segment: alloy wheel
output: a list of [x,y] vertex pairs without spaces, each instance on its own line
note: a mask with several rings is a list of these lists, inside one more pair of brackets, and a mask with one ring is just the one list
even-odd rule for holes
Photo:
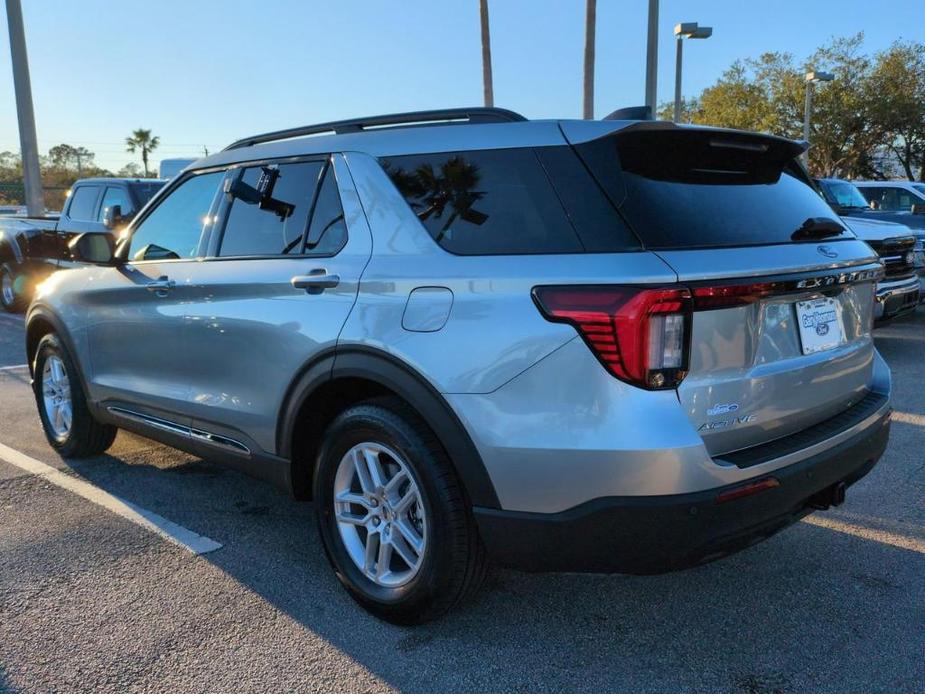
[[55,436],[60,439],[66,438],[71,429],[73,412],[69,379],[64,363],[58,356],[50,355],[45,361],[42,374],[42,388],[43,400],[46,418]]
[[419,572],[426,552],[428,539],[428,521],[420,489],[408,464],[394,451],[378,443],[366,442],[353,446],[341,459],[334,479],[334,515],[339,533],[350,558],[365,577],[382,587],[395,588],[410,582]]

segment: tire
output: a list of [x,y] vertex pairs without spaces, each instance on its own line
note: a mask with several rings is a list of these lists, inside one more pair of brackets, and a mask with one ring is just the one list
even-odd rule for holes
[[[62,457],[71,458],[90,457],[104,452],[113,444],[117,431],[116,427],[96,421],[89,410],[84,392],[74,363],[63,344],[55,334],[51,333],[44,336],[39,343],[34,360],[33,389],[42,425],[48,442]],[[69,415],[65,416],[65,410],[69,400]]]
[[28,307],[29,297],[27,290],[27,276],[15,272],[11,264],[3,264],[0,268],[0,304],[5,311],[12,313],[21,313]]
[[[486,572],[485,552],[461,484],[440,442],[415,412],[397,398],[382,398],[354,405],[337,416],[326,431],[312,479],[317,521],[325,550],[339,580],[355,600],[375,616],[390,623],[406,625],[427,622],[446,613],[478,588]],[[342,461],[366,461],[369,475],[369,453],[378,463],[381,474],[396,488],[386,484],[380,501],[366,497],[358,467]],[[379,540],[373,544],[382,551],[383,538],[392,543],[389,564],[382,570],[381,554],[375,552],[374,580],[361,564],[368,554],[370,538],[378,532]],[[368,498],[365,504],[335,502],[336,493]],[[348,516],[357,519],[365,515],[368,520],[363,526],[340,522]],[[423,544],[421,553],[414,552],[408,528]],[[401,503],[416,493],[416,501],[403,511]],[[404,557],[418,557],[416,570]],[[349,477],[352,487],[344,487]]]

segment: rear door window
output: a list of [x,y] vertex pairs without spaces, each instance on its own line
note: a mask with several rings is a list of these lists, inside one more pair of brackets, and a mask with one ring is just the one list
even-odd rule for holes
[[790,243],[793,235],[810,218],[836,219],[832,210],[793,160],[799,151],[792,143],[742,134],[684,130],[644,130],[622,133],[579,145],[577,149],[646,246],[652,248],[690,248],[724,246],[743,246]]
[[319,190],[313,212],[308,235],[306,239],[306,253],[316,255],[334,255],[345,245],[347,238],[347,230],[345,222],[344,213],[340,199],[333,167],[328,165]]
[[[593,250],[614,250],[638,247],[638,243],[619,221],[618,216],[589,175],[582,180],[583,169],[569,149],[562,147],[564,160],[555,153],[549,155],[550,163],[563,175],[562,186],[569,201],[587,206],[582,224],[588,224],[594,213],[609,215],[617,220],[610,230],[608,248],[602,249],[600,242],[592,239],[585,244],[567,210],[536,150],[528,148],[472,151],[388,157],[381,160],[384,168],[412,210],[435,241],[449,252],[464,255],[531,254],[573,253]],[[577,202],[583,195],[588,202]]]
[[301,253],[316,188],[324,168],[324,162],[314,161],[289,164],[247,167],[233,182],[229,193],[232,199],[218,255],[223,257],[297,255]]
[[96,205],[100,190],[100,186],[88,185],[82,185],[74,189],[68,210],[68,217],[73,220],[78,221],[96,221]]

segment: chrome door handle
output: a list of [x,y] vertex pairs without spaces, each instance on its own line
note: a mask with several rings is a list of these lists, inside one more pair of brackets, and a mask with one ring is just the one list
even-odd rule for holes
[[301,275],[292,277],[290,282],[294,289],[303,289],[310,294],[320,294],[326,289],[334,288],[340,284],[340,277],[335,274],[329,274],[323,269],[313,271],[308,275]]
[[162,297],[167,296],[168,292],[175,287],[175,281],[171,280],[166,276],[161,276],[156,280],[146,283],[145,288],[150,292],[154,292],[157,296]]

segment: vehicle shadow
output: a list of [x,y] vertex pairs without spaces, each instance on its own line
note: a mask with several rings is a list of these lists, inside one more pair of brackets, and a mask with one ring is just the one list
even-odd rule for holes
[[[532,575],[494,569],[477,599],[437,622],[413,628],[398,628],[373,619],[354,604],[338,584],[325,559],[314,525],[312,503],[298,503],[264,484],[193,457],[165,469],[144,459],[159,448],[154,445],[136,454],[107,456],[73,465],[75,472],[110,492],[224,543],[222,550],[200,556],[380,678],[401,690],[432,691],[466,684],[466,688],[495,690],[612,689],[621,683],[644,682],[646,689],[781,691],[828,687],[855,672],[856,682],[909,690],[925,676],[921,656],[925,642],[925,541],[917,551],[801,523],[761,545],[719,562],[678,573],[648,577],[563,574]],[[877,486],[878,469],[858,486]],[[895,527],[895,520],[884,517],[880,525]]]

